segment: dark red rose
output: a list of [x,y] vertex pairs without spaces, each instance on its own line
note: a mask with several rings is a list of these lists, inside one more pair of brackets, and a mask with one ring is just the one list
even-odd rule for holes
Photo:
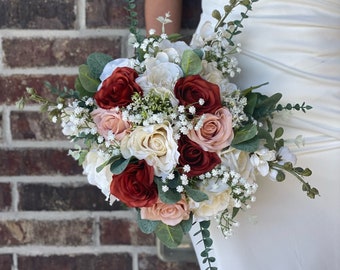
[[126,168],[121,174],[112,176],[112,181],[110,186],[110,190],[111,194],[115,196],[129,207],[149,207],[156,203],[158,196],[157,187],[154,181],[154,171],[153,167],[149,166],[144,160],[141,160],[136,163],[130,163]]
[[121,107],[126,106],[131,103],[132,99],[131,98],[134,93],[137,92],[142,96],[142,88],[134,81],[138,76],[137,72],[133,69],[128,67],[117,67],[111,75],[111,76],[104,80],[100,89],[95,93],[94,97],[99,107],[106,109],[110,109],[118,106]]
[[[180,104],[186,106],[194,105],[196,108],[196,115],[201,115],[205,113],[213,113],[222,106],[221,103],[220,91],[218,85],[209,82],[205,80],[199,75],[190,75],[192,76],[183,77],[178,80],[176,84],[174,89],[174,93]],[[197,103],[202,98],[205,102],[202,106]]]
[[180,154],[179,160],[179,164],[182,166],[189,164],[191,169],[187,174],[189,177],[196,176],[203,174],[210,171],[214,168],[221,163],[221,158],[214,152],[209,152],[205,151],[196,143],[190,140],[187,136],[183,135],[178,142],[178,150]]

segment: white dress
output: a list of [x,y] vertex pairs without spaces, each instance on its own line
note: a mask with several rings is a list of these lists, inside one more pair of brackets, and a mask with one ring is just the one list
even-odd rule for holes
[[[243,32],[239,37],[242,47],[242,54],[240,58],[241,75],[235,79],[235,83],[242,88],[269,82],[269,86],[263,87],[259,90],[268,93],[283,92],[283,102],[305,102],[314,108],[306,113],[295,112],[278,122],[285,127],[285,137],[294,138],[298,135],[303,135],[305,139],[305,146],[301,148],[293,148],[298,157],[298,165],[311,168],[314,174],[306,180],[319,189],[321,196],[312,200],[302,191],[300,183],[293,177],[287,177],[283,183],[276,183],[269,180],[258,179],[259,188],[256,194],[257,199],[250,209],[241,213],[238,217],[241,226],[236,228],[231,238],[224,240],[218,229],[213,225],[214,248],[219,270],[340,270],[340,0],[260,0],[253,4],[253,10],[249,14],[249,18],[245,20]],[[222,10],[227,1],[203,0],[202,4],[203,12],[200,23],[211,19],[210,13],[214,9]],[[196,245],[198,253],[201,247]],[[198,260],[202,261],[199,253]],[[201,268],[206,269],[206,265]]]

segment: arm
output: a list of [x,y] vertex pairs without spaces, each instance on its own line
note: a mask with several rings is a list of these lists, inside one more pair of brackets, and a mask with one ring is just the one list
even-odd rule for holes
[[182,0],[145,0],[145,22],[147,34],[150,29],[155,29],[157,34],[161,34],[161,22],[157,21],[157,17],[161,16],[165,17],[165,13],[170,12],[172,23],[166,24],[165,29],[167,34],[179,33],[181,25],[182,5]]

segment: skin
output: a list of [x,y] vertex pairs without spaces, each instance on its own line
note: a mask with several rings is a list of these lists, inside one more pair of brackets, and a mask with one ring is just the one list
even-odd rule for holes
[[182,5],[182,0],[145,0],[145,21],[147,34],[150,29],[155,29],[157,34],[161,34],[161,29],[162,25],[158,20],[157,22],[157,17],[162,16],[164,17],[167,12],[170,12],[172,23],[166,24],[165,27],[165,32],[168,34],[179,33],[181,25]]

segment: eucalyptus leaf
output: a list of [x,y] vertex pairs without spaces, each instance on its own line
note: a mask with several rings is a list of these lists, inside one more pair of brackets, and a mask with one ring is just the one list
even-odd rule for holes
[[191,212],[190,217],[188,220],[182,220],[180,224],[184,233],[188,233],[192,227],[193,219],[193,215]]
[[247,141],[242,142],[237,144],[232,143],[231,146],[239,150],[240,150],[251,153],[251,152],[255,152],[259,147],[259,139],[257,136]]
[[182,241],[183,237],[183,233],[182,229],[180,225],[172,226],[170,226],[161,222],[160,222],[156,228],[155,233],[156,235],[163,244],[170,248],[174,248],[178,246]]
[[96,170],[98,173],[102,170],[105,168],[103,167],[105,167],[117,160],[121,159],[121,158],[120,154],[119,156],[113,156],[108,160],[106,161],[102,164],[96,168]]
[[103,53],[97,52],[93,52],[95,53],[90,54],[87,59],[87,64],[89,68],[91,76],[92,76],[95,78],[99,79],[100,76],[104,68],[107,63],[113,60],[113,58],[109,55]]
[[189,197],[193,199],[193,200],[197,202],[201,202],[205,200],[208,200],[208,198],[207,194],[196,189],[193,189],[187,186],[186,185],[185,190],[186,192]]
[[163,183],[160,177],[155,177],[154,180],[157,185],[159,197],[161,201],[167,204],[173,204],[177,202],[182,198],[180,193],[178,193],[175,189],[169,188],[170,189],[165,192],[162,190]]
[[247,141],[253,138],[257,135],[258,131],[257,126],[254,124],[249,124],[245,126],[236,131],[234,135],[235,135],[233,140],[232,143],[232,144],[236,145],[243,142]]
[[140,211],[138,211],[137,219],[137,223],[140,229],[143,233],[149,234],[153,232],[154,232],[157,227],[159,223],[162,223],[159,221],[154,221],[146,219],[142,219],[140,213]]
[[94,93],[97,91],[98,86],[100,83],[101,82],[97,79],[92,77],[90,70],[88,66],[84,64],[79,66],[79,80],[84,89],[89,92]]
[[130,162],[130,158],[128,159],[126,159],[122,157],[121,158],[114,161],[110,166],[110,170],[113,174],[117,175],[123,172],[127,166]]
[[202,69],[202,65],[200,57],[192,50],[185,50],[183,53],[181,63],[181,67],[185,75],[186,76],[191,75],[195,75],[200,73]]
[[86,90],[82,85],[80,81],[79,76],[78,76],[75,81],[75,86],[76,92],[77,90],[81,98],[82,97],[87,96],[92,97],[93,95],[93,93]]

